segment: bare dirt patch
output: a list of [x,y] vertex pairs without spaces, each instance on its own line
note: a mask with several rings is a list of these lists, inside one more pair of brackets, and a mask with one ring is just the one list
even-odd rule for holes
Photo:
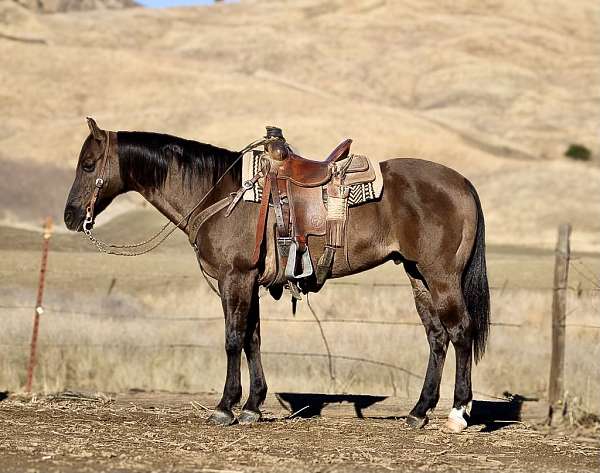
[[252,426],[213,427],[205,423],[209,413],[189,402],[194,400],[205,406],[214,406],[217,395],[181,395],[140,393],[116,396],[114,401],[98,398],[94,400],[9,399],[0,404],[3,427],[0,431],[0,463],[6,473],[19,471],[70,472],[122,471],[197,471],[212,472],[259,471],[295,472],[404,471],[444,471],[585,472],[598,471],[600,447],[597,428],[589,428],[584,432],[562,432],[536,428],[524,422],[473,425],[461,435],[446,434],[442,430],[446,405],[442,406],[425,429],[417,431],[408,428],[401,417],[408,412],[409,404],[399,399],[389,399],[366,410],[364,419],[357,419],[351,405],[328,406],[321,417],[306,419],[288,419],[288,414],[272,396],[267,400],[264,421]]

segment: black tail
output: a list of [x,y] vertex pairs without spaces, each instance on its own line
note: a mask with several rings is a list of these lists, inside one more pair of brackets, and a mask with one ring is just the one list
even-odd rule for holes
[[481,359],[485,351],[490,325],[490,296],[487,275],[485,248],[485,223],[480,200],[474,186],[467,180],[470,191],[475,201],[477,210],[477,223],[476,236],[471,255],[462,277],[462,290],[467,309],[472,321],[473,335],[473,344],[475,363]]

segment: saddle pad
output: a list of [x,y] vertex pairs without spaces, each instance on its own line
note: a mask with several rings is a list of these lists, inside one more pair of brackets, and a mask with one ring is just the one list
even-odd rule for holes
[[[349,207],[356,206],[371,201],[379,199],[383,189],[383,179],[380,166],[378,162],[374,162],[367,157],[370,166],[375,172],[375,178],[372,182],[359,183],[351,185],[348,201]],[[260,160],[263,152],[254,150],[246,153],[243,157],[242,170],[242,183],[251,179],[261,170],[261,165]],[[253,187],[246,192],[243,197],[245,201],[261,203],[263,182],[262,179],[255,183]]]

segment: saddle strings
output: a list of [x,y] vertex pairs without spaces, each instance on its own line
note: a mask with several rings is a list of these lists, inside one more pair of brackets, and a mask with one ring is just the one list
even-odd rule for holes
[[[201,200],[176,223],[168,221],[153,235],[145,240],[137,243],[127,244],[111,244],[98,239],[93,234],[91,229],[86,234],[90,240],[95,245],[99,252],[112,255],[125,256],[137,256],[149,253],[159,246],[178,228],[191,217],[194,212],[198,209],[236,164],[243,158],[244,154],[251,150],[275,140],[277,138],[262,138],[249,144],[240,151],[237,158],[234,161],[224,172],[207,192]],[[165,231],[166,233],[156,243],[145,249],[137,252],[119,251],[114,250],[130,249],[142,247],[158,239]],[[175,225],[168,232],[167,228],[171,225]]]

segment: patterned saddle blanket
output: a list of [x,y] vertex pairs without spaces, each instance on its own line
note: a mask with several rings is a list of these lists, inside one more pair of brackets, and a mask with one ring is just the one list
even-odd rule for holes
[[[354,155],[338,162],[341,167],[347,159],[352,159],[348,171],[346,180],[346,184],[349,188],[348,203],[349,208],[371,201],[380,199],[383,189],[383,180],[379,163],[361,155]],[[261,158],[264,154],[260,151],[252,150],[244,155],[242,169],[242,182],[250,181],[261,169]],[[252,188],[245,193],[243,199],[246,201],[260,203],[262,198],[262,193],[265,182],[261,179],[254,184]]]

